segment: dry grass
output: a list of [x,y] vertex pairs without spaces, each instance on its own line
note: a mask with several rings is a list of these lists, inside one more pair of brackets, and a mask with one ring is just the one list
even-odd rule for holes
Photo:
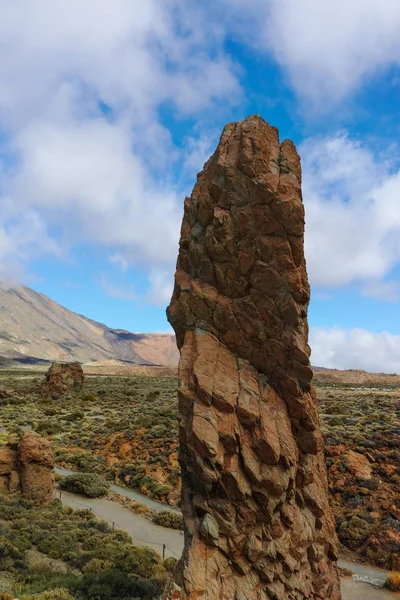
[[400,572],[394,572],[389,575],[389,576],[386,581],[385,586],[392,591],[396,592],[400,592]]

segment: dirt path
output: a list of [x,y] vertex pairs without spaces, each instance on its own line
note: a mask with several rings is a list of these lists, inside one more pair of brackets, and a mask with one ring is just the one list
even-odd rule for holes
[[362,580],[366,583],[369,583],[377,587],[383,587],[387,577],[387,572],[379,568],[361,564],[341,558],[338,562],[339,566],[347,569],[351,569],[356,576],[356,579]]
[[[125,508],[118,503],[102,498],[92,499],[68,492],[62,490],[61,497],[63,505],[72,507],[76,510],[82,508],[89,508],[93,510],[100,519],[107,520],[111,526],[114,522],[114,528],[124,530],[130,534],[134,542],[138,545],[144,545],[152,548],[162,555],[163,553],[163,545],[165,545],[164,552],[165,557],[173,556],[180,559],[184,543],[183,533],[179,531],[157,525]],[[59,496],[60,491],[56,492]]]
[[378,589],[366,583],[359,582],[352,579],[346,579],[341,581],[342,600],[399,600],[400,596],[385,589]]
[[[122,529],[128,532],[135,543],[153,548],[160,554],[164,553],[165,557],[172,556],[179,559],[183,550],[184,540],[182,532],[156,525],[147,519],[136,514],[116,502],[102,498],[92,499],[68,492],[63,491],[61,497],[62,503],[75,509],[82,508],[91,508],[99,518],[106,520],[116,528]],[[342,595],[342,600],[399,600],[400,596],[389,591],[370,584],[383,585],[387,576],[386,572],[380,569],[360,564],[344,558],[339,560],[339,566],[352,570],[354,574],[353,578],[343,579],[341,583]],[[122,487],[112,485],[112,489],[120,494],[137,501],[156,510],[171,510],[175,512],[180,512],[171,507],[157,502],[147,497]],[[56,467],[55,472],[64,475],[70,474],[74,472]],[[364,583],[363,578],[370,583]]]
[[[146,496],[135,491],[115,484],[111,484],[111,490],[119,494],[142,504],[157,512],[168,510],[176,514],[181,514],[181,511],[173,507],[164,504]],[[55,467],[54,470],[57,474],[64,476],[74,474],[78,471],[74,471],[67,469],[59,467]]]

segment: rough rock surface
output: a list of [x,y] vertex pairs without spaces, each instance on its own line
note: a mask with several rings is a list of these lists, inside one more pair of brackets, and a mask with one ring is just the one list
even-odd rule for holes
[[17,450],[15,446],[5,446],[0,449],[0,492],[7,494],[15,493],[19,488],[19,482],[18,461]]
[[307,311],[310,294],[304,257],[304,209],[302,204],[300,159],[291,141],[279,142],[278,131],[256,115],[226,126],[217,149],[200,174],[191,198],[186,199],[173,297],[167,315],[175,331],[180,352],[179,378],[180,460],[182,471],[182,506],[185,523],[185,548],[173,581],[165,593],[166,599],[209,600],[267,600],[340,599],[337,565],[337,543],[332,514],[328,503],[327,480],[309,358]]
[[53,455],[50,442],[35,432],[25,432],[18,445],[7,446],[0,448],[0,491],[6,494],[21,493],[25,497],[32,500],[36,504],[41,506],[47,504],[53,500],[54,492],[54,480],[52,471],[54,464]]
[[46,375],[43,385],[43,392],[49,396],[65,396],[81,390],[84,382],[84,375],[80,362],[64,363],[59,363],[53,362]]
[[347,469],[355,476],[363,479],[367,480],[372,478],[372,466],[370,462],[367,457],[359,453],[352,450],[349,450],[345,455],[345,461]]
[[41,505],[45,505],[52,501],[54,494],[54,479],[52,470],[54,466],[54,459],[50,441],[34,432],[25,432],[20,441],[18,449],[18,457],[20,465],[20,475],[21,489],[23,496],[30,499],[36,504]]

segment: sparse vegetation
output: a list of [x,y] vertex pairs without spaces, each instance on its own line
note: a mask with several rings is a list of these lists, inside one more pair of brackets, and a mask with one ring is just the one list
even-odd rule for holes
[[[155,377],[87,375],[82,392],[65,401],[43,399],[34,392],[39,381],[33,372],[2,371],[0,375],[0,384],[12,393],[0,402],[0,442],[16,438],[21,431],[29,427],[47,434],[52,440],[57,463],[80,473],[101,475],[107,482],[113,481],[164,502],[177,505],[180,497],[180,472],[177,457],[177,411],[176,380],[168,377]],[[325,442],[330,490],[340,541],[372,562],[388,569],[399,569],[400,512],[397,503],[400,485],[399,417],[399,395],[397,390],[386,390],[383,384],[380,388],[363,388],[352,385],[322,385],[317,388],[318,405]],[[371,476],[350,469],[346,457],[350,449],[370,466]],[[160,513],[156,517],[158,524],[178,528],[178,519]],[[87,569],[99,569],[99,563],[94,562]]]
[[63,478],[58,482],[61,489],[75,493],[79,493],[91,498],[95,498],[107,495],[109,491],[110,487],[109,483],[101,476],[95,473],[75,473],[77,474],[70,475]]
[[180,530],[183,530],[183,518],[181,515],[175,514],[169,511],[160,511],[153,516],[153,522],[157,524],[162,526]]
[[[12,574],[14,591],[21,600],[81,600],[152,599],[158,597],[168,572],[159,556],[151,549],[134,546],[128,535],[120,531],[113,533],[107,523],[97,520],[89,509],[75,511],[63,507],[58,499],[46,508],[38,509],[25,500],[0,497],[0,513],[2,517],[0,536],[0,571]],[[29,555],[33,550],[44,558],[41,562],[31,563]],[[63,565],[63,569],[53,567],[54,562]],[[3,593],[3,600],[8,597]]]
[[[399,410],[400,406],[398,390],[374,389],[338,384],[317,387],[318,405],[325,445],[330,492],[340,541],[349,548],[356,551],[371,562],[387,569],[398,569],[400,565],[400,512],[398,504],[400,489],[400,453],[398,443],[400,433],[399,420]],[[349,461],[349,451],[353,452],[353,461]]]
[[385,585],[387,588],[394,592],[399,592],[400,590],[400,572],[394,572],[390,574],[390,575],[387,579]]

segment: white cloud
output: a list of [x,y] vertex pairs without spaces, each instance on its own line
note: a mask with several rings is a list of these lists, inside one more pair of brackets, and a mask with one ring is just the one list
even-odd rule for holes
[[173,274],[171,270],[167,268],[167,269],[154,268],[150,270],[149,278],[151,285],[151,290],[148,296],[148,301],[156,305],[163,306],[168,304],[171,298],[173,287]]
[[37,247],[37,254],[43,254],[60,257],[61,251],[59,244],[48,235],[45,225],[36,211],[29,209],[15,218],[7,219],[0,205],[0,280],[12,283],[27,283],[32,280],[32,276],[28,275],[25,270],[25,265],[30,260],[33,247]]
[[115,266],[120,270],[124,272],[126,272],[129,268],[129,262],[126,258],[126,257],[118,253],[116,253],[109,257],[109,262]]
[[[400,38],[396,35],[400,21],[400,6],[397,1],[339,0],[335,5],[325,0],[250,0],[245,13],[241,0],[231,0],[229,11],[221,0],[214,10],[177,0],[72,0],[67,4],[61,0],[0,0],[2,53],[0,64],[0,124],[2,129],[0,219],[0,278],[21,279],[30,260],[42,254],[67,256],[70,248],[83,241],[102,246],[115,266],[139,265],[149,272],[150,300],[164,303],[170,297],[184,193],[177,188],[174,167],[178,154],[187,170],[199,170],[214,145],[214,134],[195,129],[182,152],[174,146],[170,132],[159,122],[158,109],[166,107],[179,116],[212,109],[214,101],[222,104],[237,101],[241,93],[234,66],[222,47],[225,31],[250,26],[250,42],[275,53],[280,63],[287,68],[298,92],[305,94],[327,93],[341,97],[377,68],[400,61]],[[382,280],[400,260],[400,177],[385,160],[376,158],[371,151],[341,133],[335,137],[310,139],[301,146],[304,174],[304,194],[307,211],[307,257],[312,284],[323,287],[341,286],[360,281],[366,295],[394,298],[398,289],[393,282]],[[234,27],[232,16],[235,7],[243,10]],[[216,17],[218,8],[225,7],[221,20]]]
[[372,372],[400,373],[400,335],[394,335],[386,332],[380,333],[374,333],[361,329],[344,330],[339,328],[326,329],[320,328],[312,328],[310,334],[310,343],[312,350],[311,360],[313,365],[329,368],[346,369],[360,369]]
[[[46,252],[64,254],[77,242],[89,242],[105,246],[109,253],[123,255],[127,261],[147,268],[163,268],[174,263],[184,195],[173,187],[173,169],[177,154],[168,131],[159,122],[158,109],[167,106],[180,116],[197,114],[217,101],[234,102],[240,97],[240,88],[230,59],[222,50],[223,31],[216,25],[207,26],[207,14],[190,3],[184,6],[177,0],[99,0],[72,0],[67,5],[61,0],[39,0],[34,5],[28,0],[0,0],[2,53],[0,64],[0,123],[3,134],[1,151],[2,169],[0,255],[2,266],[0,277],[20,278],[30,259]],[[35,220],[33,228],[25,215]]]
[[317,100],[324,99],[324,103],[338,100],[355,90],[378,71],[400,63],[400,3],[396,0],[325,0],[225,0],[227,10],[231,15],[231,28],[239,34],[244,42],[273,54],[281,66],[285,68],[295,89],[301,96]]
[[393,297],[396,286],[391,282],[383,283],[383,279],[400,260],[400,172],[392,169],[392,165],[386,161],[377,159],[370,150],[343,133],[333,138],[313,138],[307,140],[298,148],[302,157],[303,175],[303,193],[306,210],[306,253],[308,269],[312,285],[324,287],[340,287],[356,282],[364,286],[366,295]]
[[145,0],[72,0],[67,4],[61,0],[38,0],[34,5],[28,0],[17,0],[11,3],[1,0],[0,36],[2,40],[2,59],[0,67],[0,77],[5,85],[1,87],[0,108],[17,119],[24,115],[29,118],[48,109],[63,87],[70,86],[91,93],[93,101],[99,97],[114,108],[127,109],[131,114],[139,112],[141,119],[162,102],[169,100],[181,110],[187,111],[208,106],[211,99],[237,91],[237,82],[232,73],[229,59],[222,54],[220,46],[221,35],[215,27],[206,27],[206,15],[189,3],[183,8],[179,0]]
[[184,155],[184,167],[191,173],[196,174],[202,170],[204,165],[213,153],[218,142],[218,138],[221,132],[211,131],[202,132],[197,136],[190,137],[186,139]]
[[155,184],[140,159],[132,153],[129,132],[121,125],[97,118],[86,120],[82,123],[44,123],[36,124],[15,137],[15,144],[18,148],[21,164],[16,174],[7,180],[7,191],[16,201],[8,209],[9,216],[16,219],[22,208],[34,206],[48,226],[61,225],[70,244],[84,240],[113,248],[117,245],[124,248],[138,263],[151,264],[174,262],[181,215],[180,202],[173,190],[161,189]]
[[365,286],[363,290],[363,295],[369,297],[387,301],[394,302],[398,300],[400,296],[400,283],[397,281],[381,282],[383,281],[372,281]]

